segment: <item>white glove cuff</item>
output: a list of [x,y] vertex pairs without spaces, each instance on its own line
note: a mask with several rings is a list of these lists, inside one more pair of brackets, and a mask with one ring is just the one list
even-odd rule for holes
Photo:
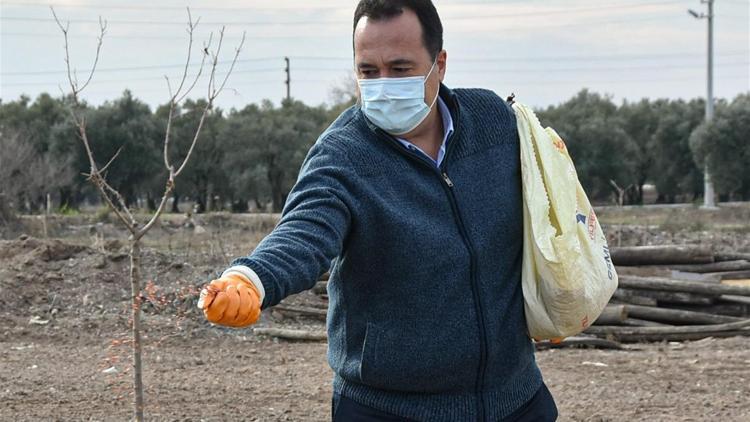
[[265,295],[265,290],[258,275],[250,268],[246,266],[239,265],[233,266],[224,271],[221,276],[222,277],[231,273],[236,273],[241,275],[249,279],[257,289],[260,294],[260,302],[262,305]]

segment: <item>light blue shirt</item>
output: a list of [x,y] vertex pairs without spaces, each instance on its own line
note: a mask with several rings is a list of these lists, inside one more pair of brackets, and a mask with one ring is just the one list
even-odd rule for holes
[[452,118],[450,113],[446,105],[441,98],[438,97],[437,104],[442,118],[444,133],[442,144],[439,150],[437,160],[432,159],[431,157],[420,148],[407,140],[402,138],[396,137],[397,140],[403,144],[406,148],[420,152],[430,159],[435,165],[439,167],[444,157],[446,150],[447,139],[454,129]]

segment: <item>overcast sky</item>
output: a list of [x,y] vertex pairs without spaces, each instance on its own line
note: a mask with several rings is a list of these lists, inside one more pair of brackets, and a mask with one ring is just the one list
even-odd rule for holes
[[[228,61],[244,30],[248,36],[237,67],[218,103],[223,108],[240,107],[267,98],[277,102],[285,96],[284,55],[291,58],[292,96],[312,105],[331,101],[330,90],[352,76],[351,21],[356,1],[263,0],[159,1],[131,0],[0,0],[0,99],[11,102],[24,93],[33,98],[43,91],[59,96],[59,85],[65,83],[63,40],[47,6],[53,5],[61,19],[70,20],[72,62],[82,76],[94,57],[99,15],[109,21],[97,73],[82,97],[94,105],[118,97],[126,88],[152,106],[166,102],[168,94],[164,74],[175,80],[184,61],[187,47],[185,6],[190,6],[193,16],[202,18],[196,33],[195,53],[199,52],[209,33],[227,25],[223,59]],[[435,2],[443,20],[448,66],[445,83],[451,87],[487,87],[504,96],[514,91],[521,101],[537,106],[561,103],[583,88],[614,95],[616,101],[666,97],[687,99],[706,96],[706,48],[707,20],[692,18],[686,10],[707,11],[700,0],[651,1],[633,0],[440,0]],[[729,98],[750,90],[750,0],[715,0],[715,96]]]

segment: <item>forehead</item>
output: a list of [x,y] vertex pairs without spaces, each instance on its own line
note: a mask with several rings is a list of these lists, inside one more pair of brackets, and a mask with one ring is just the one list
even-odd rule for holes
[[354,33],[354,45],[355,63],[388,62],[397,59],[407,59],[416,62],[429,61],[429,54],[426,49],[423,42],[421,25],[418,18],[414,12],[408,9],[404,9],[403,13],[391,18],[379,20],[372,20],[368,17],[362,17],[357,24]]

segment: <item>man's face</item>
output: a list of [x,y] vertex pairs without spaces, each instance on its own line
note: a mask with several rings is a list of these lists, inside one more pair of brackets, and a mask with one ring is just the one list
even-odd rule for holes
[[[433,63],[432,59],[423,42],[421,25],[416,14],[411,9],[404,9],[403,13],[395,17],[383,20],[372,20],[367,17],[362,17],[357,24],[354,33],[354,57],[355,71],[358,79],[389,78],[427,75]],[[436,66],[425,85],[425,97],[430,101],[435,97],[440,83],[443,79],[445,70],[446,54],[444,50],[439,53]]]

